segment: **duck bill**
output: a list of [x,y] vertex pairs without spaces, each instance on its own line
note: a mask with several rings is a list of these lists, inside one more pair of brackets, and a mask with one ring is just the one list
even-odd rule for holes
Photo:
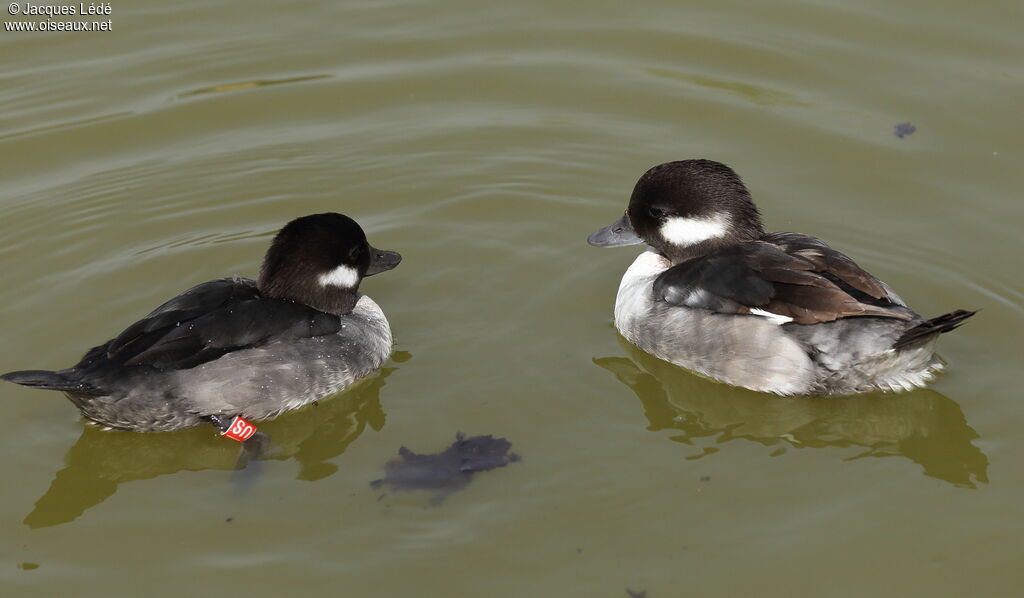
[[370,263],[364,276],[371,276],[394,268],[401,262],[402,258],[398,252],[377,249],[370,246],[370,252],[371,258]]
[[610,225],[600,229],[591,234],[587,239],[589,244],[598,247],[615,247],[637,245],[645,242],[635,234],[626,214],[625,213],[622,217]]

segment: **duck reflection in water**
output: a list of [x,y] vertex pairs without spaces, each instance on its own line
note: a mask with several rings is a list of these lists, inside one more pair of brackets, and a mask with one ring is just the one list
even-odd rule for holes
[[[66,467],[58,472],[46,493],[38,500],[23,522],[31,528],[54,526],[72,521],[113,495],[121,483],[152,478],[182,471],[221,470],[232,471],[238,467],[239,448],[237,444],[210,433],[208,429],[193,429],[174,432],[146,434],[103,430],[94,426],[86,426],[77,442],[70,448],[65,457]],[[301,480],[314,481],[328,477],[339,469],[330,460],[342,454],[367,426],[376,431],[382,430],[385,420],[379,396],[386,379],[396,368],[386,367],[336,396],[323,399],[316,404],[260,424],[260,428],[273,438],[269,448],[259,459],[268,460],[294,459],[302,465],[297,477]],[[397,352],[391,357],[395,362],[409,359],[409,353]],[[255,462],[245,470],[250,472]]]
[[956,402],[932,390],[923,389],[897,395],[876,393],[836,399],[805,397],[775,397],[714,382],[652,356],[633,346],[620,336],[619,341],[628,356],[595,358],[594,363],[612,373],[635,393],[642,403],[652,431],[669,430],[679,432],[671,439],[686,444],[694,444],[701,438],[714,438],[716,445],[688,458],[697,459],[721,450],[726,442],[743,439],[774,448],[772,456],[784,454],[788,448],[863,447],[867,450],[847,458],[902,456],[920,465],[924,474],[961,487],[975,488],[977,483],[987,483],[988,458],[971,442],[980,436],[970,427]]

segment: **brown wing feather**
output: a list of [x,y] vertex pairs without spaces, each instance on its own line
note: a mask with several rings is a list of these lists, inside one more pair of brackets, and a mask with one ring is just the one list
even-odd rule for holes
[[775,282],[775,295],[765,308],[769,312],[792,317],[796,323],[807,324],[832,321],[843,317],[862,316],[876,316],[908,320],[912,317],[904,311],[861,303],[851,296],[825,279],[826,285],[808,285],[781,283]]
[[799,257],[813,264],[815,272],[826,272],[850,286],[876,299],[884,299],[897,303],[894,297],[890,297],[883,284],[875,277],[861,268],[850,258],[844,254],[831,248],[821,240],[811,236],[798,233],[781,232],[766,235],[765,240],[775,245],[789,255]]
[[789,317],[797,324],[812,324],[856,316],[871,316],[910,320],[915,316],[896,299],[889,295],[884,284],[860,268],[851,260],[813,237],[792,233],[772,233],[760,241],[742,242],[711,255],[678,264],[662,273],[654,283],[655,296],[669,304],[705,309],[720,313],[747,313],[756,308]]
[[[890,299],[881,282],[858,266],[848,257],[834,250],[815,238],[794,233],[776,233],[767,237],[765,242],[746,244],[747,265],[763,279],[773,284],[774,293],[771,299],[763,308],[770,312],[791,317],[796,323],[807,324],[832,321],[843,317],[872,316],[909,320],[914,316]],[[879,301],[880,305],[863,302],[835,282],[836,281]]]
[[828,272],[852,287],[876,299],[888,298],[885,290],[877,279],[862,269],[848,257],[834,250],[802,249],[793,253],[814,263],[817,271]]
[[779,283],[786,283],[794,285],[804,285],[816,287],[832,289],[837,288],[835,284],[822,276],[810,271],[798,270],[789,270],[781,268],[763,268],[758,271],[764,280]]

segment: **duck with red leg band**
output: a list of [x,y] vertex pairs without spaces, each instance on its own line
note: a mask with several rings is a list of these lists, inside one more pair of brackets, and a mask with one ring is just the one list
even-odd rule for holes
[[255,425],[240,416],[235,416],[231,418],[223,415],[210,415],[207,419],[216,427],[221,431],[221,435],[236,441],[243,443],[257,433],[257,429]]
[[244,442],[254,435],[257,430],[255,426],[240,416],[235,416],[229,425],[228,429],[222,432],[222,436],[226,437],[239,442]]

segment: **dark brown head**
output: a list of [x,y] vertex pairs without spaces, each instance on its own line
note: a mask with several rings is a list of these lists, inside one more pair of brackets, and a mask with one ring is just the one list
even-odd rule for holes
[[759,213],[740,177],[729,167],[715,161],[698,159],[665,163],[651,168],[636,183],[626,213],[619,221],[592,234],[587,241],[596,246],[615,246],[646,243],[676,263],[704,255],[728,245],[761,238],[764,234]]
[[341,315],[351,312],[357,299],[357,291],[362,278],[394,268],[401,260],[401,256],[395,252],[376,249],[369,245],[361,227],[349,217],[336,213],[324,213],[300,217],[290,222],[278,232],[264,258],[257,286],[263,295],[273,298],[290,300],[308,305],[322,311]]

